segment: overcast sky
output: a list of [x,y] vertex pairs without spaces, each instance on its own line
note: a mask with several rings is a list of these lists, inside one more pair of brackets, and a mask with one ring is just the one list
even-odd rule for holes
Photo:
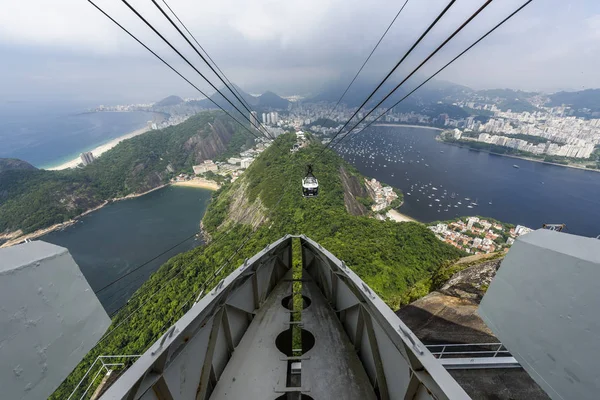
[[[329,82],[351,79],[405,0],[166,0],[232,81],[251,93],[273,90],[283,95],[316,93]],[[134,101],[153,101],[170,94],[195,97],[197,93],[84,0],[28,0],[4,2],[0,18],[0,100],[69,99],[105,102]],[[439,78],[476,88],[508,88],[549,91],[600,88],[600,0],[534,0],[526,9],[442,74]],[[410,0],[361,76],[365,80],[381,79],[450,0]],[[525,0],[496,0],[434,59],[422,74],[435,70],[520,5]],[[96,0],[98,4],[209,93],[211,89],[165,45],[119,0]],[[459,0],[393,78],[397,83],[407,70],[416,65],[485,0]],[[130,0],[132,5],[144,15],[198,66],[203,64],[149,0]]]

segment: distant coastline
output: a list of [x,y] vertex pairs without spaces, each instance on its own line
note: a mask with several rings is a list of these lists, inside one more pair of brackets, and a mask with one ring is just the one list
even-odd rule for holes
[[201,179],[195,179],[191,181],[164,184],[141,193],[133,193],[122,197],[106,200],[100,205],[88,210],[77,216],[67,221],[60,223],[26,234],[21,231],[16,231],[0,235],[0,240],[7,240],[0,245],[0,248],[9,247],[21,243],[26,240],[31,240],[45,235],[51,232],[68,227],[74,224],[81,218],[93,212],[98,210],[111,203],[140,197],[164,188],[170,185],[177,186],[184,186],[205,189],[214,191],[218,189],[219,185],[215,182]]
[[539,159],[522,156],[507,154],[498,153],[490,151],[483,149],[475,149],[468,146],[457,143],[448,142],[438,137],[435,139],[445,144],[467,149],[469,150],[491,154],[493,155],[522,160],[540,163],[543,164],[556,166],[575,169],[586,171],[594,172],[598,173],[600,170],[577,166],[576,165],[562,164],[550,162]]
[[[125,133],[120,136],[101,143],[97,144],[92,148],[88,147],[80,150],[76,155],[72,154],[62,157],[54,162],[43,165],[38,168],[46,170],[62,170],[70,168],[74,168],[81,163],[80,157],[80,153],[91,151],[95,158],[99,157],[100,155],[113,148],[122,141],[142,134],[147,132],[150,130],[146,125],[144,127]],[[170,116],[164,112],[142,111],[138,112],[151,113],[155,116],[151,118],[156,121],[162,121]],[[72,115],[80,115],[101,113],[98,111],[88,111]],[[114,111],[114,113],[128,113],[137,112],[139,111]]]
[[[99,157],[104,153],[113,148],[117,146],[121,141],[129,139],[147,132],[150,130],[147,126],[116,138],[91,150],[90,150],[95,158]],[[81,162],[80,156],[60,165],[44,169],[49,170],[53,170],[51,171],[62,170],[77,167]]]
[[383,123],[377,123],[372,126],[392,127],[405,127],[414,128],[429,129],[434,130],[443,131],[443,129],[435,127],[420,125],[403,124]]

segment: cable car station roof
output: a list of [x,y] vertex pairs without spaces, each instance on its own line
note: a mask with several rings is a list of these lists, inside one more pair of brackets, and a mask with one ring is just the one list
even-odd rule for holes
[[[395,314],[352,270],[317,243],[304,236],[299,237],[302,248],[302,278],[292,278],[292,236],[288,235],[270,245],[240,266],[201,299],[178,321],[105,392],[100,399],[290,399],[294,398],[311,399],[342,398],[347,399],[468,399],[468,395]],[[300,320],[295,320],[289,307],[295,281],[301,281],[304,306]],[[291,349],[292,326],[301,328],[301,349]]]

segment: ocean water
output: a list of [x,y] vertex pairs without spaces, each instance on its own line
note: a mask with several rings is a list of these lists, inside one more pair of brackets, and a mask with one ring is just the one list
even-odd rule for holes
[[[113,203],[84,217],[77,223],[60,231],[52,232],[38,239],[68,248],[94,291],[98,290],[114,280],[122,276],[198,231],[200,221],[211,198],[211,191],[196,188],[169,186],[140,197]],[[191,239],[160,257],[98,294],[99,299],[109,314],[113,312],[126,303],[129,298],[162,264],[175,255],[193,248],[201,244],[201,239]]]
[[77,157],[81,152],[90,150],[115,138],[146,126],[148,121],[153,119],[154,113],[138,112],[117,112],[85,113],[86,109],[94,106],[93,104],[69,103],[0,103],[0,158],[18,158],[26,161],[40,168],[46,168],[58,165]]
[[[438,130],[403,127],[372,127],[343,142],[340,154],[364,174],[401,189],[405,194],[405,202],[399,211],[423,222],[451,219],[458,216],[477,215],[492,217],[505,222],[524,225],[536,229],[547,223],[566,223],[568,232],[591,237],[600,236],[600,173],[557,166],[488,154],[446,144],[435,140]],[[468,207],[474,201],[478,206]]]

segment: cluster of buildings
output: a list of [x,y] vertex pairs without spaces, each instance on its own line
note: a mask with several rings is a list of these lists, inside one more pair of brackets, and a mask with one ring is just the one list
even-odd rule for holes
[[279,114],[276,112],[270,112],[268,113],[262,113],[262,123],[266,125],[277,125],[277,124],[279,120]]
[[[587,119],[569,115],[573,111],[567,107],[547,107],[537,104],[539,111],[525,112],[501,111],[492,100],[488,102],[463,101],[451,103],[456,106],[473,110],[480,110],[490,115],[489,119],[473,116],[462,118],[453,118],[443,112],[435,117],[414,112],[398,113],[392,111],[381,118],[381,122],[438,126],[461,129],[467,132],[487,134],[478,140],[513,148],[539,155],[544,154],[585,159],[589,158],[600,143],[600,119]],[[329,135],[337,132],[356,110],[342,104],[334,109],[332,103],[294,103],[290,106],[288,118],[279,121],[281,126],[298,128],[309,126],[312,132]],[[544,139],[544,143],[531,143],[524,140],[510,137],[519,134],[534,136]],[[367,118],[365,122],[370,122],[385,109],[382,108]],[[326,126],[314,125],[319,120],[327,120]],[[359,112],[355,120],[363,117],[364,112]]]
[[302,147],[305,147],[308,143],[306,139],[306,137],[303,131],[297,131],[296,134],[297,141],[294,144],[290,150],[291,153],[295,153],[299,151]]
[[474,254],[489,253],[507,249],[513,244],[516,238],[533,230],[520,224],[513,228],[509,228],[500,223],[477,217],[464,217],[451,222],[444,222],[427,227],[434,232],[439,240],[443,241],[468,253]]
[[[230,157],[226,162],[222,162],[210,160],[205,160],[202,164],[192,166],[195,175],[202,175],[211,172],[218,175],[231,178],[231,181],[235,181],[242,173],[246,169],[250,166],[257,156],[270,146],[270,142],[257,142],[253,148],[241,152],[238,156]],[[190,179],[191,177],[186,178]]]
[[153,130],[163,129],[167,127],[177,125],[184,122],[196,113],[185,113],[183,114],[169,114],[168,118],[163,119],[158,121],[152,120],[147,122],[148,129]]
[[591,143],[587,143],[580,139],[575,139],[580,143],[576,144],[569,144],[561,145],[548,141],[544,143],[534,144],[522,139],[513,138],[507,136],[491,135],[487,133],[482,133],[475,139],[468,139],[493,144],[531,153],[538,155],[543,154],[585,159],[590,158],[595,149],[595,145]]
[[388,186],[384,186],[374,178],[370,180],[366,179],[365,178],[365,182],[374,200],[374,203],[371,207],[374,212],[384,211],[389,208],[394,200],[398,199],[398,195],[394,191],[392,187]]

